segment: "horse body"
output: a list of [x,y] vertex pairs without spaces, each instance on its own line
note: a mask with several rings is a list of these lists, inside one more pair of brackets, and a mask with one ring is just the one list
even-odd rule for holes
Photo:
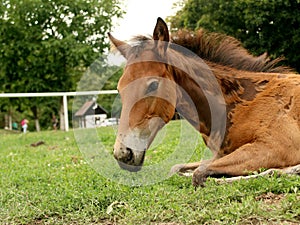
[[[232,176],[247,175],[249,172],[258,171],[263,168],[283,168],[299,164],[300,162],[300,77],[296,75],[277,73],[262,73],[237,70],[213,64],[209,64],[213,72],[222,88],[222,92],[226,103],[227,118],[225,135],[221,147],[216,153],[215,157],[210,161],[206,161],[184,165],[176,165],[172,170],[172,172],[182,171],[196,169],[193,176],[193,181],[194,185],[202,185],[207,176]],[[204,125],[205,128],[199,129],[206,143],[209,142],[210,135],[208,127]],[[209,124],[209,121],[203,120],[202,124]]]
[[[237,92],[224,94],[225,99],[227,106],[227,133],[222,144],[222,150],[219,151],[220,157],[226,155],[245,144],[260,140],[261,141],[266,140],[268,135],[275,139],[275,133],[278,132],[282,135],[290,133],[300,133],[299,127],[300,123],[299,110],[299,101],[300,81],[298,76],[278,74],[274,74],[239,72],[236,76],[232,75],[232,70],[229,78],[234,80],[234,86],[230,90],[238,88]],[[277,136],[278,141],[283,142],[285,147],[289,142],[281,141],[285,138]],[[274,146],[269,146],[271,150],[276,147],[275,143],[270,142]],[[281,132],[288,127],[287,132]],[[293,130],[288,126],[294,126]],[[224,72],[222,72],[222,79],[224,76]],[[223,89],[229,89],[227,87]]]
[[[207,175],[227,175],[231,176],[244,175],[252,171],[257,171],[262,168],[282,168],[295,165],[300,162],[300,78],[296,76],[277,74],[248,73],[244,72],[236,76],[231,76],[237,84],[242,85],[238,88],[242,91],[233,101],[230,93],[227,102],[228,109],[227,112],[227,131],[220,150],[214,160],[206,171]],[[254,86],[255,90],[251,90],[251,87],[243,87],[243,83],[247,83],[250,81]],[[227,97],[224,94],[226,102]],[[247,78],[248,82],[244,82]]]
[[[138,37],[136,46],[131,46],[110,36],[111,41],[125,57],[128,61],[118,87],[121,95],[123,105],[121,116],[120,125],[114,150],[114,155],[122,168],[132,171],[136,171],[140,169],[143,163],[145,153],[159,129],[169,122],[175,112],[175,108],[200,132],[206,144],[214,153],[213,159],[197,163],[177,165],[172,168],[172,172],[194,169],[193,180],[193,185],[202,185],[208,176],[232,176],[245,175],[250,172],[257,171],[262,168],[282,168],[295,165],[300,163],[300,77],[292,74],[290,69],[275,65],[279,60],[270,61],[266,56],[254,57],[248,54],[235,39],[214,35],[177,33],[172,41],[190,49],[205,61],[200,61],[192,55],[181,53],[176,46],[169,44],[169,34],[166,24],[159,18],[153,34],[153,40],[143,37]],[[147,43],[140,44],[142,40]]]

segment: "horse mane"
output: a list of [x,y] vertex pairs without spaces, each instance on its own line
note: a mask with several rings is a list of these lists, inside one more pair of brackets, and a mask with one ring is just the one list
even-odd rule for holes
[[[241,42],[234,38],[225,34],[210,32],[201,29],[194,32],[186,30],[181,30],[173,34],[172,33],[171,42],[177,45],[179,45],[188,49],[204,60],[224,66],[240,70],[256,72],[279,73],[290,73],[295,71],[289,67],[280,65],[279,65],[284,59],[284,57],[280,57],[272,60],[265,53],[259,56],[253,56],[242,46]],[[151,37],[139,35],[130,40],[134,47],[135,52],[141,50],[145,47],[144,42],[151,40]],[[176,46],[170,45],[172,49],[176,50]]]
[[172,42],[176,44],[184,47],[190,50],[196,54],[203,59],[217,64],[233,68],[240,70],[258,72],[285,73],[289,73],[294,71],[291,68],[284,66],[277,65],[284,60],[284,57],[280,57],[272,60],[268,57],[266,53],[256,57],[252,55],[242,46],[241,42],[234,38],[225,34],[209,32],[202,29],[199,30],[194,32],[185,30],[181,30],[177,32],[172,35]]

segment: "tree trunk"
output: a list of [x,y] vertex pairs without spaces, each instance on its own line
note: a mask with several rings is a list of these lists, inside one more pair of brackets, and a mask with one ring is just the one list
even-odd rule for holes
[[7,125],[9,126],[7,126],[9,130],[12,130],[12,111],[13,111],[11,106],[10,105],[8,112],[8,124]]
[[9,129],[9,115],[7,114],[6,113],[4,117],[5,119],[5,127],[4,125],[5,129]]
[[35,120],[35,125],[37,133],[38,132],[40,132],[40,127],[39,120],[37,117]]
[[60,126],[60,130],[64,131],[65,129],[65,125],[64,112],[63,97],[61,99],[60,107],[59,116]]
[[37,132],[40,132],[40,127],[38,115],[38,110],[36,106],[32,106],[34,107],[31,107],[31,110],[34,116],[35,123],[35,127]]
[[10,110],[8,117],[8,119],[9,127],[8,125],[10,131],[11,129],[12,131],[12,115]]

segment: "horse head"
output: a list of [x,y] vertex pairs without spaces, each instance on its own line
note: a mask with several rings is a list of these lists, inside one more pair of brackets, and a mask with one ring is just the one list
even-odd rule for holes
[[147,40],[142,38],[131,45],[117,39],[110,34],[109,37],[113,44],[126,59],[127,61],[124,71],[118,83],[118,90],[121,97],[122,104],[122,108],[118,132],[114,147],[114,156],[121,168],[131,171],[136,171],[140,170],[143,164],[146,150],[148,149],[159,130],[167,123],[171,120],[175,112],[176,98],[176,85],[166,62],[169,39],[169,32],[167,26],[163,20],[159,18],[153,32],[153,37]]

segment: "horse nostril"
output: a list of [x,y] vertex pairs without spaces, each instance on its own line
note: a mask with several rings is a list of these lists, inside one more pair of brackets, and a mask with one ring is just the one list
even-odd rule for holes
[[126,147],[127,153],[127,161],[128,161],[132,160],[133,156],[133,152],[130,148]]
[[133,163],[135,157],[134,152],[131,148],[124,146],[116,146],[116,148],[114,148],[114,157],[119,161],[126,163]]

